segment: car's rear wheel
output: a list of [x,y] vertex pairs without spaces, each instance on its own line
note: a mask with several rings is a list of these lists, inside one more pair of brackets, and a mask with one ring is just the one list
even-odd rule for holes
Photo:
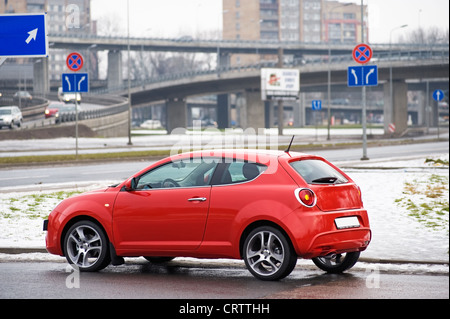
[[243,255],[245,263],[249,271],[257,278],[263,280],[278,280],[283,278],[290,274],[296,265],[297,257],[288,238],[282,232],[275,228],[270,226],[262,226],[253,230],[246,238],[243,249]]
[[66,235],[64,241],[64,250],[67,261],[72,265],[76,266],[80,271],[91,272],[100,270],[108,266],[111,260],[110,258],[108,240],[102,228],[90,221],[80,221],[71,226]]
[[321,269],[329,273],[341,273],[353,267],[358,260],[361,252],[348,252],[350,253],[339,254],[321,257],[317,257],[312,259],[315,265]]

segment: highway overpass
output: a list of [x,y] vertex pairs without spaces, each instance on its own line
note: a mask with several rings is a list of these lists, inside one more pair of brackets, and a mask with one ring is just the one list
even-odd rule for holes
[[[218,111],[220,126],[225,127],[229,123],[229,109],[228,93],[240,92],[244,95],[245,113],[244,118],[245,126],[264,127],[265,119],[263,104],[260,98],[260,65],[251,67],[231,68],[227,62],[229,54],[277,54],[281,46],[284,54],[304,57],[313,56],[327,56],[317,63],[306,57],[305,64],[294,66],[300,69],[301,91],[323,92],[327,82],[328,68],[330,67],[333,90],[337,87],[345,87],[347,76],[347,66],[356,64],[351,60],[351,54],[354,44],[301,43],[297,42],[237,41],[225,41],[186,39],[162,39],[111,37],[49,34],[50,47],[56,49],[84,50],[90,48],[97,51],[108,50],[108,67],[107,92],[126,95],[120,62],[122,52],[128,49],[136,51],[157,51],[214,53],[218,55],[219,66],[217,70],[201,71],[138,82],[132,84],[132,104],[137,105],[154,101],[166,101],[168,113],[168,129],[186,126],[186,97],[205,94],[219,94],[219,104]],[[374,53],[373,61],[379,65],[379,89],[385,92],[384,111],[386,123],[395,122],[400,133],[406,129],[407,112],[406,93],[412,82],[423,87],[427,81],[442,80],[448,84],[448,46],[420,47],[396,44],[377,44],[372,46]],[[46,69],[48,65],[47,58],[34,65],[35,73],[34,90],[38,92],[47,92],[49,87]],[[394,74],[394,103],[395,107],[391,107],[387,83],[391,66]],[[326,63],[330,50],[332,57],[332,63]]]
[[[137,82],[133,82],[130,92],[133,106],[159,101],[165,101],[167,106],[168,130],[187,126],[187,116],[186,99],[193,96],[202,95],[237,93],[241,93],[245,100],[245,111],[242,116],[246,127],[260,128],[265,126],[265,113],[264,104],[261,100],[261,92],[260,65],[241,68],[224,68],[220,70],[202,71]],[[395,123],[397,128],[397,134],[402,134],[407,128],[408,113],[407,100],[408,87],[412,89],[426,91],[428,81],[428,90],[432,92],[435,88],[448,89],[449,67],[448,53],[446,56],[411,57],[407,59],[400,57],[396,59],[381,58],[377,59],[379,86],[373,89],[384,91],[384,113],[386,130],[389,123]],[[362,91],[358,88],[347,89],[347,67],[356,63],[347,60],[343,60],[329,65],[325,63],[309,64],[297,66],[300,70],[300,92],[326,92],[329,66],[331,71],[331,83],[333,90],[337,88],[349,90]],[[219,97],[218,115],[224,123],[222,127],[228,127],[229,117],[229,102],[225,97],[222,102]],[[393,76],[393,97],[394,107],[391,106],[389,81],[391,67]],[[115,92],[124,96],[128,94],[126,85],[113,90],[109,89],[109,93]],[[418,110],[422,117],[426,116],[424,109]],[[323,105],[327,106],[327,101],[323,101]]]

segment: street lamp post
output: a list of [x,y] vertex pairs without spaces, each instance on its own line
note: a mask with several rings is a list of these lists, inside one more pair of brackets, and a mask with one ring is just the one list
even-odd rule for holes
[[392,63],[392,35],[393,31],[394,31],[404,28],[408,26],[407,24],[393,28],[390,32],[389,45],[389,58],[390,62],[389,71],[389,97],[391,113],[391,119],[392,123],[394,120],[394,116],[395,112],[394,113],[393,92],[393,84]]
[[130,69],[130,28],[129,7],[129,0],[127,0],[127,53],[128,59],[127,57],[128,81],[128,145],[132,145],[131,136],[131,116],[132,112],[131,103],[130,74],[131,74]]
[[[328,119],[327,128],[327,140],[331,139],[330,135],[331,121],[331,50],[330,37],[329,22],[328,24],[328,40],[327,38],[328,46],[328,88],[327,92],[328,98],[328,106],[327,115]],[[331,9],[328,14],[330,18],[332,12],[336,9],[348,6],[353,4],[351,3],[345,3],[347,4],[337,6]]]

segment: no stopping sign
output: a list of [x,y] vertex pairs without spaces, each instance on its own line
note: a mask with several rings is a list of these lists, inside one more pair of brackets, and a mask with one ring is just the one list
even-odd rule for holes
[[81,70],[81,67],[82,69],[84,63],[83,58],[80,53],[74,52],[69,54],[66,60],[66,64],[69,69],[70,70],[75,72]]
[[372,59],[373,52],[370,46],[366,44],[359,44],[354,48],[353,53],[353,58],[357,63],[364,64],[370,61],[371,57]]

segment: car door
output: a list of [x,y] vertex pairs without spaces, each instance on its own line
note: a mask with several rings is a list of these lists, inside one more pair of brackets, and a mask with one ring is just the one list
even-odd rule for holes
[[[266,199],[267,194],[265,185],[260,183],[251,183],[267,169],[265,165],[238,160],[233,160],[231,163],[226,161],[218,166],[217,172],[214,176],[212,183],[211,199],[208,219],[208,223],[204,238],[204,243],[208,242],[214,243],[216,252],[221,252],[228,255],[233,247],[233,242],[240,230],[235,225],[243,220],[235,219],[242,211],[250,211],[256,215],[262,210],[267,208],[258,204]],[[263,192],[258,191],[263,189]]]
[[193,250],[199,246],[203,238],[209,208],[211,188],[210,181],[215,169],[216,164],[193,159],[183,160],[184,161],[171,162],[148,171],[136,179],[136,185],[133,190],[119,192],[115,202],[113,214],[113,224],[115,244],[118,251],[132,251],[141,252],[137,255],[145,254],[143,252]]

